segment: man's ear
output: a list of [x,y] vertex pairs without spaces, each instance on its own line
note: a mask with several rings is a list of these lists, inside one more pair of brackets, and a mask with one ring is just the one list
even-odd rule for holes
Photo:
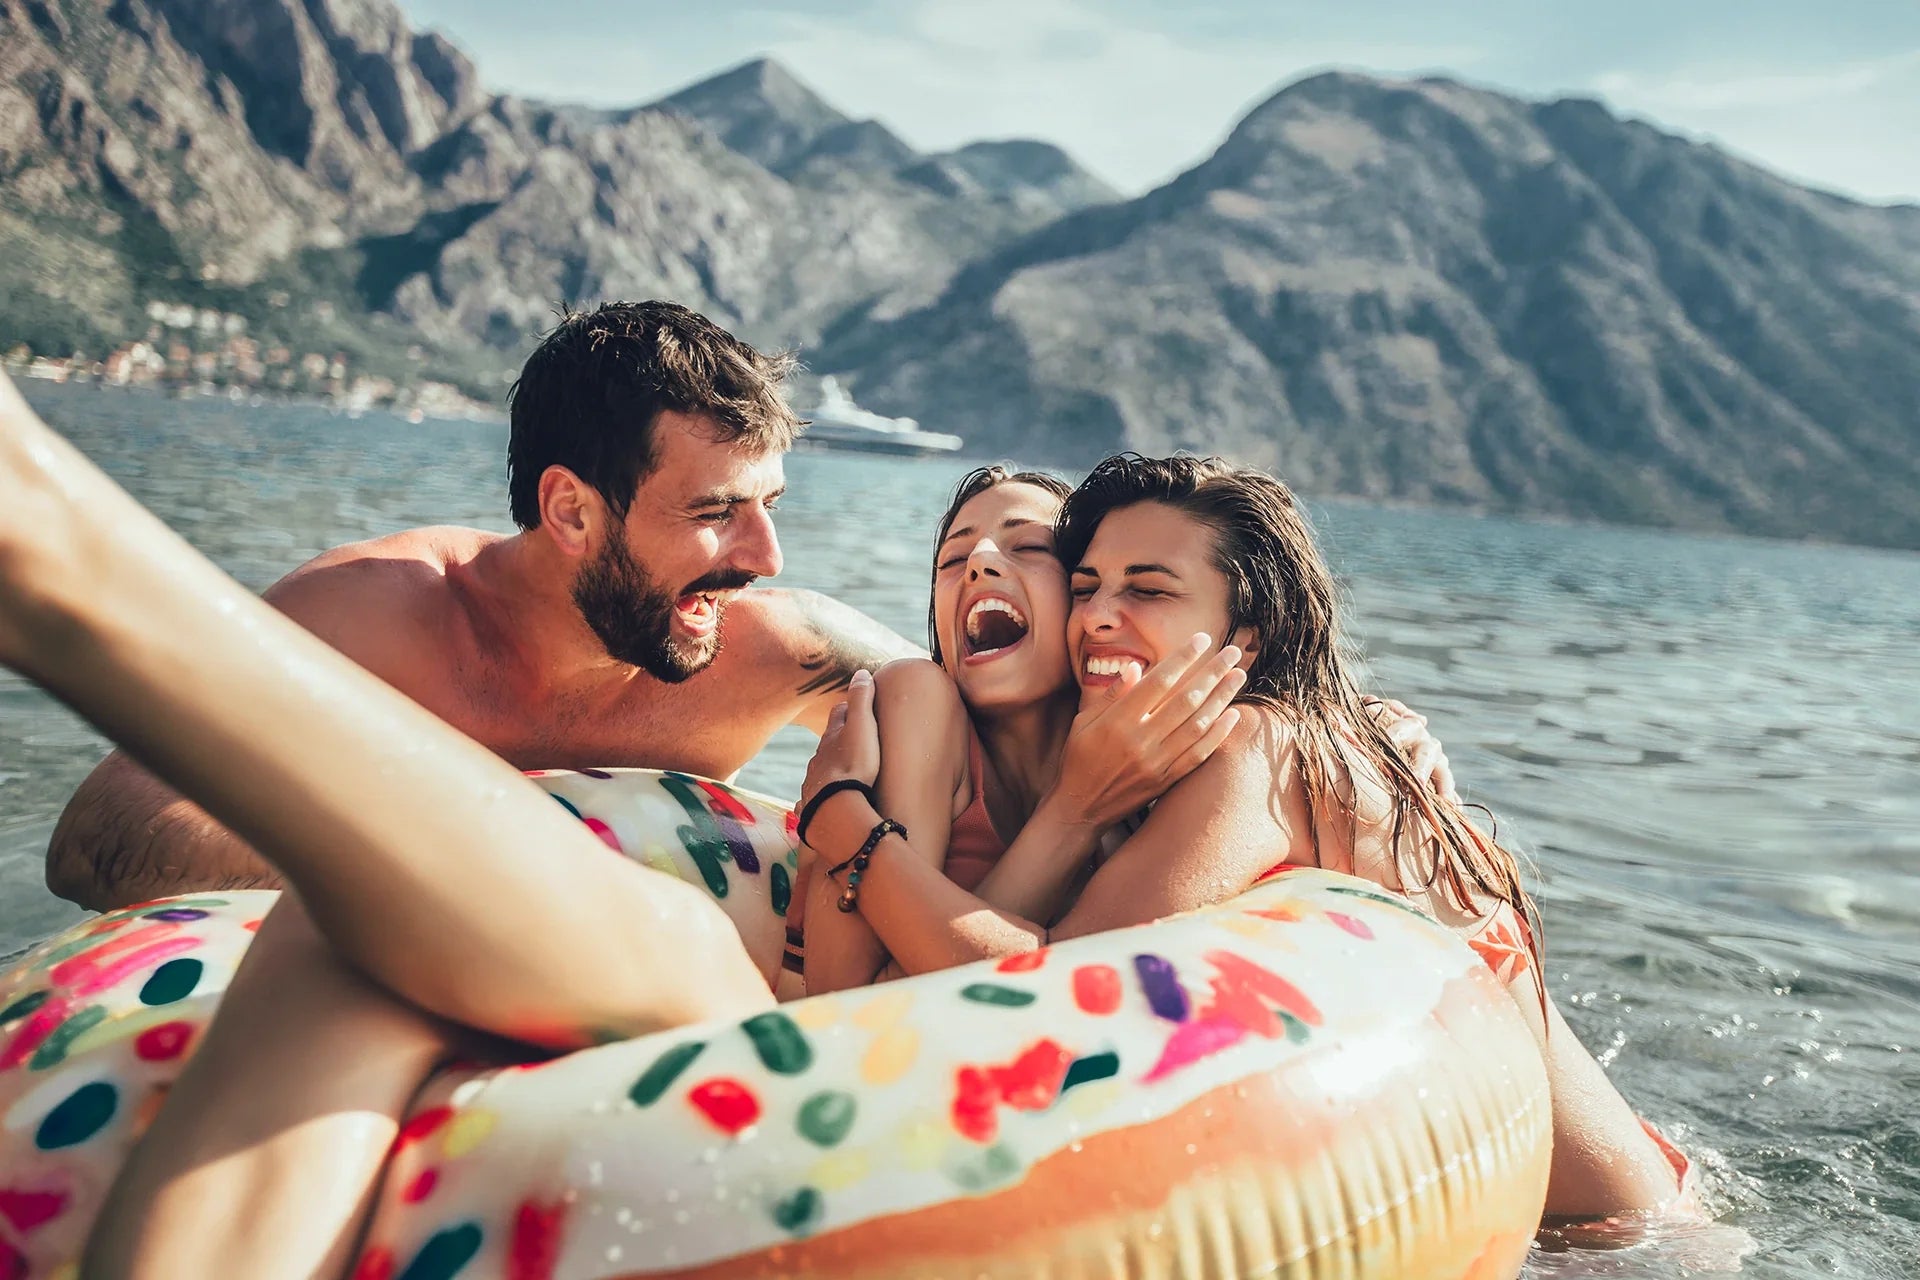
[[553,464],[541,474],[537,491],[542,530],[565,555],[580,557],[590,554],[599,538],[604,536],[612,517],[604,500],[595,489],[566,467]]
[[1242,656],[1236,665],[1243,670],[1249,668],[1257,655],[1260,645],[1260,636],[1253,626],[1243,626],[1235,631],[1228,642],[1242,649]]

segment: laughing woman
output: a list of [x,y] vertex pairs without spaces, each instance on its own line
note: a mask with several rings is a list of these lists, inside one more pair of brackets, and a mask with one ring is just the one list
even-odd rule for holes
[[[821,742],[803,789],[806,841],[815,854],[808,904],[809,986],[864,982],[883,961],[908,974],[1037,949],[1053,941],[1137,924],[1222,901],[1288,864],[1350,871],[1403,895],[1468,939],[1497,970],[1538,1038],[1553,1084],[1556,1141],[1547,1212],[1556,1218],[1671,1209],[1684,1202],[1684,1160],[1643,1127],[1555,1010],[1541,983],[1538,919],[1512,856],[1469,824],[1454,797],[1433,791],[1367,706],[1341,652],[1335,586],[1290,491],[1266,475],[1203,459],[1121,457],[1100,464],[1050,521],[1058,491],[1030,477],[990,476],[959,496],[941,532],[932,609],[937,652],[945,663],[896,663],[855,686]],[[1118,748],[1130,738],[1152,744],[1142,756]]]

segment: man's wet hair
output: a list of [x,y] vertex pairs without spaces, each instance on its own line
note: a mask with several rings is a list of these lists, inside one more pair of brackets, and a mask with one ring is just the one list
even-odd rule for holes
[[511,516],[519,527],[529,531],[540,525],[539,481],[548,466],[565,466],[597,491],[623,520],[639,485],[655,466],[654,427],[661,412],[669,410],[709,420],[715,440],[756,452],[788,449],[804,424],[786,402],[781,386],[796,363],[788,353],[762,353],[700,314],[673,302],[610,302],[590,311],[567,310],[530,356],[510,392],[509,492]]

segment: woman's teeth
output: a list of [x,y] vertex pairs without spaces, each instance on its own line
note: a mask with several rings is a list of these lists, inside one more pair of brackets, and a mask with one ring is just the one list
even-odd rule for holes
[[1029,624],[1026,615],[1008,601],[987,597],[976,601],[968,611],[965,622],[965,632],[969,650],[973,654],[993,652],[1015,645],[1028,634]]
[[1144,667],[1144,663],[1140,659],[1128,656],[1091,656],[1085,659],[1084,668],[1086,674],[1102,676],[1119,676],[1128,665]]

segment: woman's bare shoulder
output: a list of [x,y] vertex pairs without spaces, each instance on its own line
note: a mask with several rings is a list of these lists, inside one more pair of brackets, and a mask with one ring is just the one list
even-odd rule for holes
[[877,701],[891,699],[911,702],[929,712],[942,710],[965,713],[956,684],[939,664],[923,657],[905,657],[888,662],[874,674]]

